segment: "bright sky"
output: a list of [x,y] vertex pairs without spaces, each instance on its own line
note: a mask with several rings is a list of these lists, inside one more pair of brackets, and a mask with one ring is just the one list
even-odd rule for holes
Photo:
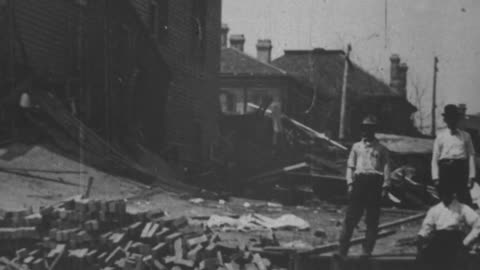
[[425,110],[429,110],[433,76],[433,58],[436,54],[440,60],[437,86],[439,104],[454,103],[466,103],[470,114],[480,112],[480,33],[480,0],[388,0],[387,25],[387,44],[385,40],[385,0],[223,0],[223,22],[229,25],[231,34],[244,34],[247,40],[245,45],[247,53],[256,54],[255,43],[258,38],[271,38],[273,43],[273,58],[281,56],[284,49],[308,49],[314,47],[322,47],[328,49],[344,49],[347,43],[351,43],[353,48],[352,55],[353,60],[375,75],[388,82],[389,78],[389,56],[396,52],[409,66],[408,79],[410,84],[409,91],[413,90],[412,83],[426,89]]

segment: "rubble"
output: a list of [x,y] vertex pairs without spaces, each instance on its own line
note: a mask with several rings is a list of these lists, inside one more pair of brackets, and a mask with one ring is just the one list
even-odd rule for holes
[[234,218],[216,215],[212,215],[206,223],[206,226],[212,229],[219,228],[225,231],[242,231],[246,232],[251,231],[274,230],[287,230],[291,229],[300,230],[307,230],[310,228],[310,224],[306,221],[292,214],[286,214],[275,219],[257,214],[250,214],[246,215],[243,215],[238,218]]
[[204,202],[204,199],[200,198],[193,198],[188,201],[191,203],[196,204],[200,204]]
[[207,270],[248,268],[254,270],[267,270],[273,267],[271,262],[256,252],[249,251],[255,247],[231,247],[222,243],[220,237],[209,229],[197,224],[190,223],[186,217],[169,217],[161,210],[131,214],[126,212],[126,200],[95,200],[76,197],[67,201],[41,209],[39,213],[31,213],[25,210],[5,214],[0,225],[0,239],[4,240],[16,241],[15,249],[2,252],[10,256],[0,258],[0,268],[17,269],[49,270],[54,269],[150,269]]

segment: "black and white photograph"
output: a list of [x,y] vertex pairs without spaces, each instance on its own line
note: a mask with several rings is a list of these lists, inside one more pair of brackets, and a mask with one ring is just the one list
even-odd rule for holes
[[480,270],[480,176],[480,58],[480,1],[474,0],[59,0],[0,0],[0,270]]

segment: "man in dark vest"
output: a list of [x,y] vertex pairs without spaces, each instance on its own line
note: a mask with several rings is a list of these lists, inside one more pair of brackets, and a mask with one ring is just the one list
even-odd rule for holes
[[475,153],[471,137],[468,133],[458,128],[458,125],[461,119],[461,115],[456,105],[449,105],[445,106],[443,116],[444,120],[447,125],[447,129],[440,131],[435,139],[432,157],[432,178],[437,187],[440,197],[449,197],[447,193],[455,193],[459,201],[470,206],[473,206],[470,190],[473,186],[473,182],[476,175],[475,160]]

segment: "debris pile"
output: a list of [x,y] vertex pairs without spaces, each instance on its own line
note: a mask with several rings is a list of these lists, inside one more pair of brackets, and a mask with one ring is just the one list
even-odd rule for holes
[[220,236],[201,224],[195,224],[184,217],[172,218],[160,210],[133,214],[126,211],[126,202],[122,200],[101,200],[83,199],[77,197],[43,209],[38,214],[30,211],[21,211],[6,213],[1,221],[0,238],[3,243],[9,243],[7,250],[1,250],[4,257],[0,257],[0,268],[17,269],[49,270],[56,269],[132,269],[139,270],[143,269],[208,270],[235,270],[243,268],[254,270],[266,270],[273,267],[270,261],[247,247],[236,247],[222,244]]
[[237,219],[225,216],[212,215],[206,223],[209,228],[219,228],[223,231],[242,231],[244,232],[253,231],[291,229],[300,230],[307,230],[310,228],[310,224],[306,221],[292,214],[287,214],[275,219],[259,214],[250,214],[246,215],[242,215]]

